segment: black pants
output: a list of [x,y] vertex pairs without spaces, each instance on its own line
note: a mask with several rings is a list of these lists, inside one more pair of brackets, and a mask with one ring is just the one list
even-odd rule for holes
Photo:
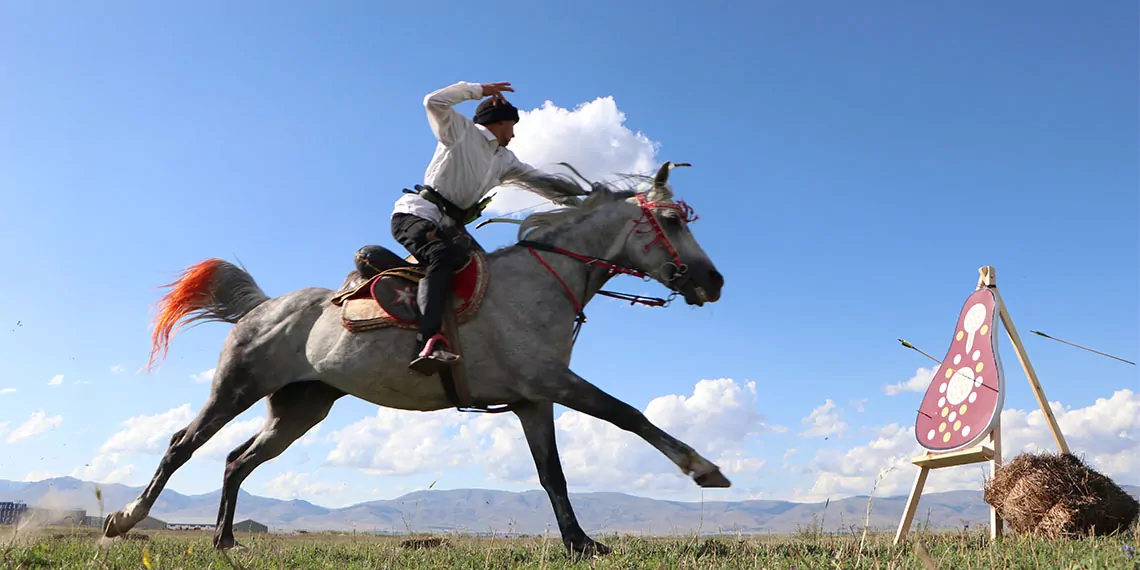
[[421,304],[422,315],[420,321],[418,340],[421,346],[441,329],[442,325],[444,295],[448,290],[455,265],[454,256],[436,224],[413,215],[400,213],[393,216],[391,222],[393,237],[422,263],[426,265],[427,277],[427,288],[426,303]]

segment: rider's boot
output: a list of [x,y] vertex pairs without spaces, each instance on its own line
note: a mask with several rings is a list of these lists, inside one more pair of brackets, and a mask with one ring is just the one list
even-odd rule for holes
[[424,335],[422,333],[417,336],[417,346],[421,347],[413,361],[409,364],[409,368],[426,376],[430,376],[459,361],[460,356],[448,350],[450,346],[448,341],[442,334],[436,333],[426,340],[423,339]]
[[417,337],[417,353],[408,368],[429,376],[458,361],[460,356],[450,351],[450,343],[440,332],[442,325],[445,297],[449,292],[449,286],[452,275],[452,265],[450,257],[445,253],[441,255],[431,255],[428,260],[427,275],[420,283],[417,299],[421,313],[419,333]]

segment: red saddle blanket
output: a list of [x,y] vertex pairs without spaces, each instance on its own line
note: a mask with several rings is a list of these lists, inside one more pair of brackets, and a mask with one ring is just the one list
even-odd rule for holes
[[[387,327],[417,329],[419,316],[418,301],[419,281],[425,276],[426,268],[419,265],[412,265],[387,269],[348,291],[335,296],[331,302],[342,307],[341,323],[349,330],[355,332]],[[483,298],[489,277],[486,267],[485,254],[472,250],[469,262],[454,273],[450,287],[458,323],[467,322],[477,311]]]

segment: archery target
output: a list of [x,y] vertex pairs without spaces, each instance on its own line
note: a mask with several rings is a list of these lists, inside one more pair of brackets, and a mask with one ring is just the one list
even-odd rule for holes
[[973,446],[985,437],[998,419],[1004,398],[1004,375],[998,353],[997,338],[998,319],[996,298],[991,290],[983,288],[970,295],[964,304],[959,316],[948,352],[937,369],[921,403],[915,425],[915,434],[920,445],[931,451],[946,452]]

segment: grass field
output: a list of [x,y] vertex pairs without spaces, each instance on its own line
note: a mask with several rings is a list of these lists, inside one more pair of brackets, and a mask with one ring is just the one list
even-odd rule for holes
[[211,533],[195,531],[133,531],[124,539],[100,544],[96,529],[42,528],[14,539],[8,526],[0,569],[64,568],[165,569],[290,569],[313,568],[344,569],[622,568],[732,569],[737,568],[902,568],[959,570],[989,568],[1140,569],[1140,552],[1136,552],[1138,529],[1116,536],[1050,541],[1012,536],[990,546],[987,535],[977,532],[926,533],[920,530],[909,535],[912,541],[897,548],[891,545],[891,535],[881,534],[835,536],[805,531],[791,536],[644,539],[631,536],[596,536],[615,551],[608,556],[571,562],[556,538],[528,537],[503,539],[456,536],[420,537],[406,537],[321,533],[286,535],[238,533],[237,538],[250,551],[221,554],[211,548]]

